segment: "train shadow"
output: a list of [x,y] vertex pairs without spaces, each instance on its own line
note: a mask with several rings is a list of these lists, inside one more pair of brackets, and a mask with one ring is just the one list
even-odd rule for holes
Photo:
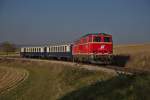
[[115,55],[112,57],[112,61],[109,65],[117,66],[120,67],[125,67],[126,63],[130,60],[130,56],[128,55]]
[[101,63],[101,61],[99,62],[95,62],[91,64],[103,66],[108,66],[108,65],[112,66],[125,67],[127,63],[130,59],[130,56],[128,55],[112,55],[112,56],[107,58],[106,61],[104,59]]

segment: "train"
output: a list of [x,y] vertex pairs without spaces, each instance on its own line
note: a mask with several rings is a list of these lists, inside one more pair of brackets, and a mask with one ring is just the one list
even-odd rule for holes
[[49,45],[39,46],[35,46],[21,47],[20,53],[21,57],[30,58],[36,58],[53,59],[68,60],[76,62],[80,62],[97,63],[111,63],[111,59],[113,54],[113,42],[112,35],[111,35],[107,33],[89,33],[81,37],[77,40],[72,43],[62,44]]

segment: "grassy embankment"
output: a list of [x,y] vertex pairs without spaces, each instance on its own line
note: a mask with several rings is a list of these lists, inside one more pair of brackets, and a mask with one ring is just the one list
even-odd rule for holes
[[18,61],[1,61],[0,64],[0,66],[13,67],[17,68],[21,68],[25,69],[29,72],[29,76],[27,80],[16,88],[7,93],[0,95],[0,100],[20,100],[24,99],[25,100],[54,100],[60,98],[66,94],[70,92],[95,83],[96,81],[110,79],[108,78],[114,77],[110,75],[110,74],[99,71],[89,71],[84,69],[74,68],[67,65],[57,64],[52,64],[44,62],[30,62],[24,61],[26,62]]

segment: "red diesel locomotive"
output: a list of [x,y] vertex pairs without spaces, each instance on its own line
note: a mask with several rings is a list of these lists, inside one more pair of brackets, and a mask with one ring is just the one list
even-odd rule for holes
[[89,34],[88,34],[82,37],[78,40],[74,42],[72,49],[73,60],[76,61],[88,62],[95,63],[93,62],[98,63],[110,63],[112,57],[113,49],[112,35],[104,33],[91,33]]

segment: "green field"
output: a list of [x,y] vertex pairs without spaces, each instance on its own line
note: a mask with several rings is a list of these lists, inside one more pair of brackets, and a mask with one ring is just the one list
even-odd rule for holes
[[12,67],[25,69],[29,72],[29,76],[27,80],[24,81],[24,82],[14,89],[10,91],[0,95],[0,100],[150,100],[150,95],[149,97],[150,89],[150,76],[149,74],[145,74],[130,76],[121,74],[117,76],[113,76],[107,73],[106,73],[99,71],[89,71],[85,69],[81,69],[62,64],[51,64],[47,62],[41,62],[21,61],[17,61],[5,60],[7,61],[2,61],[0,62],[0,66]]

